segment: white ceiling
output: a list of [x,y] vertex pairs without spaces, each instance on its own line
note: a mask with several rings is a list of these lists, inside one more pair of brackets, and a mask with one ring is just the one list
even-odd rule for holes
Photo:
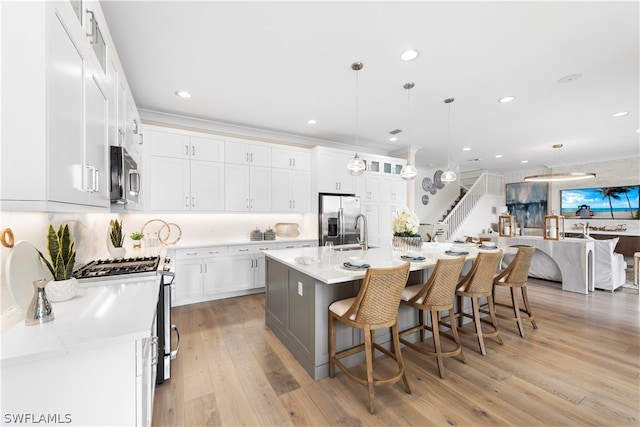
[[[449,2],[337,2],[103,1],[102,7],[137,105],[141,109],[165,112],[317,139],[320,145],[343,144],[358,144],[376,152],[403,154],[409,144],[422,147],[416,154],[416,166],[446,165],[448,144],[452,164],[463,170],[479,168],[504,171],[639,157],[640,76],[640,9],[638,1]],[[358,75],[358,124],[356,133],[356,72],[350,69],[355,60],[365,63]],[[412,62],[401,61],[400,54],[409,47],[418,50],[419,56]],[[442,100],[452,96],[450,138],[447,134],[448,107]],[[584,77],[569,83],[558,83],[559,78],[578,73]],[[389,142],[390,130],[402,129],[397,142]],[[179,89],[193,93],[188,101],[174,95]],[[509,95],[516,99],[503,105],[497,99]],[[403,84],[415,82],[409,98]],[[626,117],[612,118],[613,112],[629,111]],[[557,143],[565,144],[561,150],[551,149]],[[318,121],[314,126],[305,123],[312,118]]]

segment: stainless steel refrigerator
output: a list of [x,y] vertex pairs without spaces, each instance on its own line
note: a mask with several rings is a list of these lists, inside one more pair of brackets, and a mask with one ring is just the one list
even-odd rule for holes
[[360,224],[356,224],[356,217],[360,212],[360,197],[352,194],[341,194],[319,193],[319,213],[318,218],[319,234],[319,245],[324,246],[326,242],[333,242],[334,245],[357,244],[360,236]]

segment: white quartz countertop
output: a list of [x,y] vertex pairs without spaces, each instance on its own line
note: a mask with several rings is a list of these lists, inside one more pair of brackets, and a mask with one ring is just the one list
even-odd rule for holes
[[[276,260],[307,275],[327,284],[334,284],[363,278],[366,270],[348,270],[343,267],[343,263],[349,261],[349,257],[358,256],[365,258],[365,263],[377,268],[392,267],[407,262],[401,258],[405,253],[388,248],[373,248],[363,252],[362,250],[336,251],[330,258],[326,256],[324,247],[313,247],[311,248],[285,249],[276,251],[263,251],[266,257]],[[452,257],[444,252],[452,248],[453,243],[423,243],[422,254],[426,259],[422,261],[411,261],[411,271],[434,267],[438,259]],[[483,251],[472,244],[461,244],[454,247],[470,252],[465,256],[468,261],[475,259],[478,253]]]
[[77,296],[67,301],[51,303],[55,319],[45,324],[26,326],[22,320],[10,328],[2,332],[1,341],[2,367],[8,366],[42,358],[50,357],[90,348],[112,342],[132,340],[149,336],[152,327],[158,299],[160,282],[159,277],[153,276],[134,281],[114,279],[84,284],[80,282]]

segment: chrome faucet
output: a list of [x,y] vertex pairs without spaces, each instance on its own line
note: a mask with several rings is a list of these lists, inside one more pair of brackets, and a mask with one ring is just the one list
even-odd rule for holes
[[362,232],[363,238],[361,241],[358,237],[359,244],[363,247],[361,248],[366,249],[368,248],[367,227],[367,220],[365,215],[363,214],[358,214],[355,218],[355,227],[353,228],[357,229],[358,227],[358,221],[361,217],[362,218],[363,224]]

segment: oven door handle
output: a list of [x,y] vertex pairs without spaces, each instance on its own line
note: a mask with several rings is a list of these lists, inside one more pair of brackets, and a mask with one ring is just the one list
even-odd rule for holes
[[179,351],[180,345],[180,336],[179,331],[176,325],[172,323],[171,327],[171,331],[175,331],[177,338],[177,345],[176,349],[171,351],[170,354],[170,359],[173,360],[176,358]]

